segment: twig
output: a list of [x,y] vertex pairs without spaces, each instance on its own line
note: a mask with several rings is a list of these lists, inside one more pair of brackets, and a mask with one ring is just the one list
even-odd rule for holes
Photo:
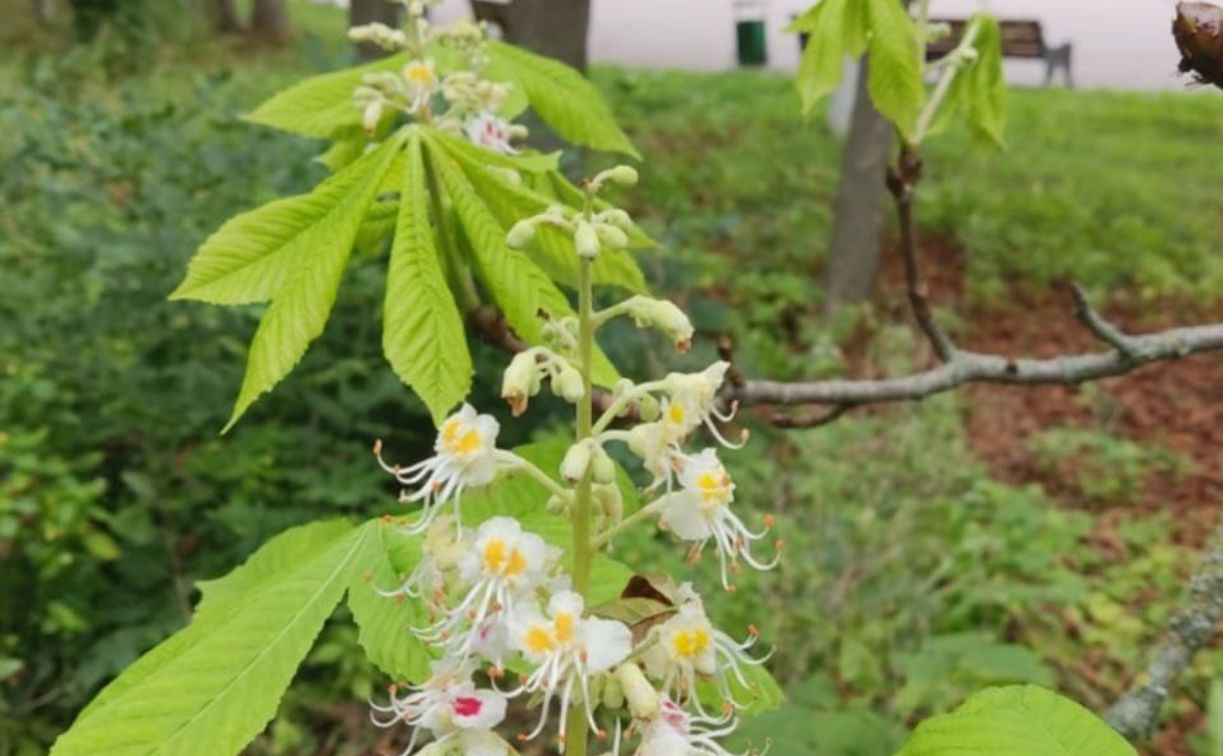
[[1105,320],[1101,315],[1092,308],[1082,287],[1072,283],[1071,290],[1075,303],[1075,315],[1093,334],[1106,343],[1112,346],[1119,352],[1131,359],[1135,357],[1135,350],[1130,338],[1118,328]]
[[1152,660],[1133,688],[1114,703],[1106,715],[1108,722],[1123,735],[1130,738],[1140,737],[1152,731],[1158,719],[1159,711],[1181,673],[1189,666],[1195,654],[1213,638],[1219,621],[1223,616],[1223,525],[1219,525],[1211,538],[1203,566],[1191,579],[1188,599],[1170,621],[1167,635],[1154,651]]
[[837,404],[830,410],[809,411],[804,413],[788,413],[778,412],[771,415],[768,421],[771,426],[781,429],[807,429],[819,427],[835,421],[858,405],[852,403]]
[[928,300],[928,289],[922,274],[918,258],[913,209],[916,188],[921,176],[922,162],[919,154],[911,145],[905,144],[896,165],[889,168],[887,185],[895,201],[901,233],[900,250],[904,264],[906,287],[911,308],[919,326],[942,362],[951,362],[957,350],[948,335],[934,319]]

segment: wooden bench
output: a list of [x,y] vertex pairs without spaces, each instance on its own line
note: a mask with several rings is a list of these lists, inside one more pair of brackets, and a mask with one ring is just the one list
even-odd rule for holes
[[[1000,26],[1002,41],[1002,50],[1004,57],[1044,60],[1046,68],[1045,86],[1049,86],[1057,71],[1061,68],[1067,86],[1073,88],[1072,56],[1073,48],[1070,42],[1053,48],[1046,44],[1041,23],[1036,20],[1002,20]],[[957,46],[963,35],[967,24],[967,19],[931,19],[931,23],[946,24],[951,27],[952,33],[930,44],[927,50],[927,60],[935,60],[948,54]]]

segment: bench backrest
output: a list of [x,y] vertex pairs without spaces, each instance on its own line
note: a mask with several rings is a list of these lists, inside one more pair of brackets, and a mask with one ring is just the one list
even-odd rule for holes
[[[1003,55],[1008,57],[1029,58],[1043,58],[1046,50],[1041,23],[1036,20],[1006,20],[1000,22]],[[927,53],[927,59],[932,60],[942,57],[952,51],[962,38],[967,24],[967,19],[931,19],[932,23],[949,24],[952,30],[951,34],[930,44]]]

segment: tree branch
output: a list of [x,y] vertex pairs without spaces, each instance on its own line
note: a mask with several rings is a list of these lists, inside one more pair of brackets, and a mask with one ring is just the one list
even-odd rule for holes
[[918,255],[913,209],[916,190],[922,171],[921,157],[914,147],[906,143],[902,148],[897,164],[889,168],[887,186],[895,201],[901,235],[900,248],[905,270],[906,287],[910,305],[919,326],[942,362],[950,362],[956,353],[956,348],[947,334],[935,320],[928,299],[928,288],[922,275]]
[[723,392],[725,401],[737,401],[744,406],[767,404],[788,405],[834,405],[879,403],[921,399],[971,383],[991,383],[1021,385],[1071,385],[1125,374],[1149,363],[1179,359],[1197,353],[1223,350],[1223,327],[1222,323],[1174,329],[1151,334],[1125,337],[1129,353],[1118,350],[1070,355],[1046,359],[1022,359],[958,350],[949,361],[930,370],[903,377],[875,380],[825,380],[805,382],[780,382],[764,380],[748,380],[740,387],[732,387]]
[[1155,650],[1151,662],[1134,687],[1111,706],[1106,715],[1108,722],[1122,734],[1129,738],[1141,737],[1152,731],[1157,722],[1160,708],[1169,695],[1179,675],[1188,667],[1197,651],[1210,642],[1223,615],[1223,525],[1219,525],[1209,542],[1204,565],[1191,578],[1188,600],[1170,621],[1167,636]]

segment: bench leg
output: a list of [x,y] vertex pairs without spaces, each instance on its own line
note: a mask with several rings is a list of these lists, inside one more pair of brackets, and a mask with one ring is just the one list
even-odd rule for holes
[[1068,43],[1059,47],[1047,49],[1045,53],[1046,72],[1045,81],[1045,88],[1050,86],[1059,68],[1063,70],[1065,85],[1071,89],[1075,87],[1072,68],[1073,58],[1073,50],[1072,45]]

